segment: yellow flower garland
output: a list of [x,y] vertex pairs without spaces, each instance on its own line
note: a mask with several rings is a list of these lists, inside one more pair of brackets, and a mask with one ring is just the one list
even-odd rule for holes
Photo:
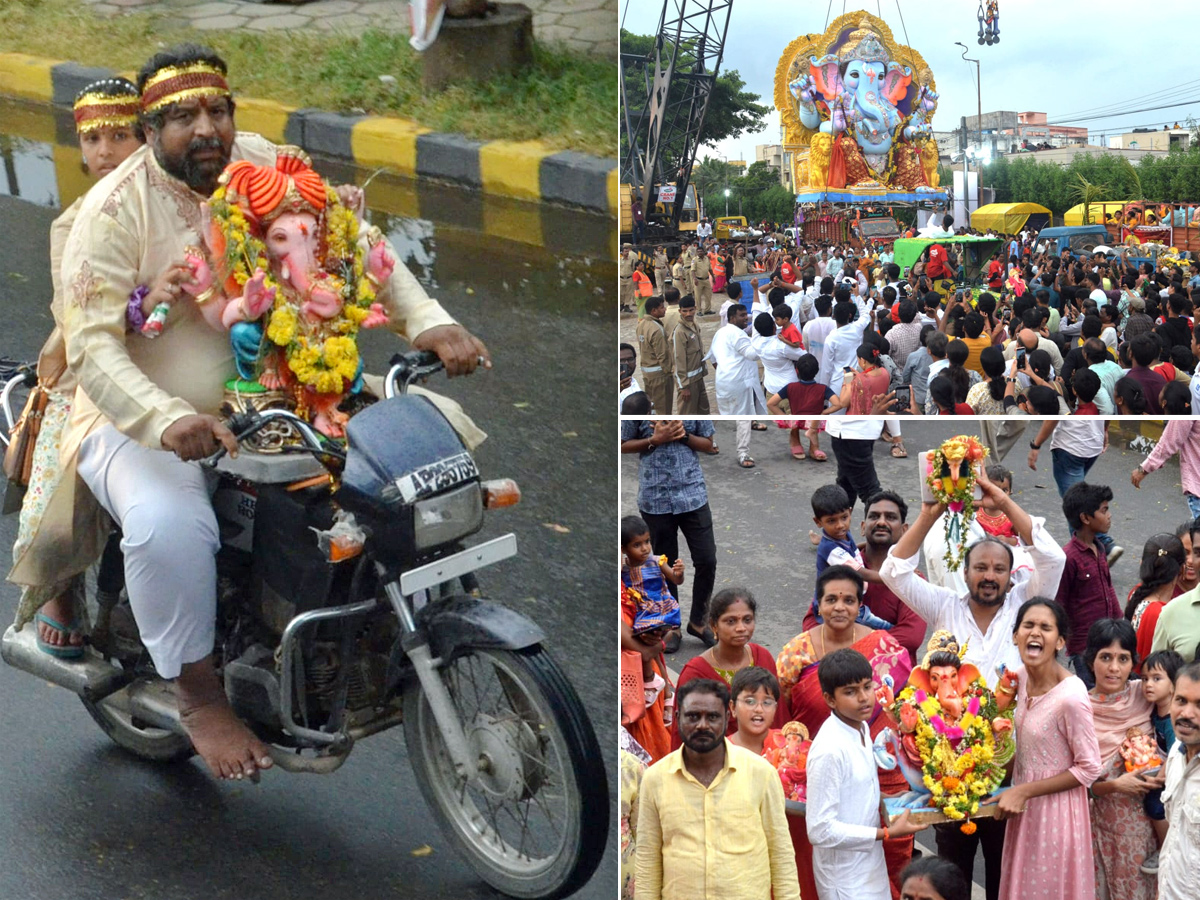
[[[963,832],[972,833],[975,829],[966,819],[978,813],[980,803],[1000,786],[1005,773],[1005,761],[1011,757],[1012,733],[1002,735],[999,742],[1006,752],[998,753],[998,742],[991,723],[996,717],[1012,718],[1012,707],[1002,713],[997,709],[994,696],[980,677],[968,684],[963,696],[964,712],[956,724],[963,734],[956,744],[934,727],[933,719],[941,714],[941,704],[935,695],[918,696],[918,688],[910,685],[897,696],[892,707],[893,718],[899,722],[901,708],[908,705],[917,711],[918,719],[913,736],[920,757],[923,783],[931,794],[931,802],[949,818],[964,821]],[[970,712],[969,706],[973,699],[978,701],[978,713]]]

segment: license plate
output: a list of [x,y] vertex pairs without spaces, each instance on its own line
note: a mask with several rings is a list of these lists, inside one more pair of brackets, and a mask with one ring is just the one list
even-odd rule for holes
[[439,492],[479,476],[479,471],[473,458],[469,453],[465,452],[455,456],[446,458],[397,478],[395,483],[404,501],[410,504],[416,500]]

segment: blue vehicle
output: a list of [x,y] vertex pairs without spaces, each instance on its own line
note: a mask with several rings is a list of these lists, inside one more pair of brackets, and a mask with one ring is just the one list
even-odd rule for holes
[[1049,241],[1048,252],[1052,251],[1055,255],[1059,255],[1065,250],[1070,250],[1073,257],[1078,258],[1082,255],[1091,255],[1096,246],[1111,246],[1112,237],[1104,225],[1100,224],[1043,228],[1038,234],[1038,241]]

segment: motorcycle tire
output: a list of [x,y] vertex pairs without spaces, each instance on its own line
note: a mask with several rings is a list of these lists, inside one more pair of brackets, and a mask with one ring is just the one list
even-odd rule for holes
[[190,758],[195,752],[190,740],[185,736],[150,726],[143,726],[129,714],[106,699],[96,703],[80,697],[85,708],[100,727],[118,746],[142,759],[157,762],[175,762]]
[[[418,785],[439,826],[481,878],[498,891],[513,897],[546,900],[571,894],[588,881],[598,866],[605,849],[609,820],[608,788],[599,746],[581,701],[559,667],[540,645],[518,651],[472,649],[440,670],[455,704],[472,752],[489,761],[490,770],[467,781],[457,776],[421,686],[415,678],[404,689],[404,735]],[[480,680],[489,676],[500,687],[495,696],[480,697]],[[543,838],[549,845],[544,851],[525,843]],[[547,834],[535,834],[530,820],[536,818]],[[550,807],[561,808],[561,821],[553,820]]]

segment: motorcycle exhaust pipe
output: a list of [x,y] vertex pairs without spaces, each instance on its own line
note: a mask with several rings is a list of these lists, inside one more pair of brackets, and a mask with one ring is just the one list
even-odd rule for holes
[[18,631],[10,624],[0,641],[0,658],[9,665],[64,688],[94,703],[120,690],[128,681],[128,677],[123,670],[105,661],[89,648],[85,648],[83,657],[71,660],[61,659],[43,651],[37,645],[36,629],[33,624]]

